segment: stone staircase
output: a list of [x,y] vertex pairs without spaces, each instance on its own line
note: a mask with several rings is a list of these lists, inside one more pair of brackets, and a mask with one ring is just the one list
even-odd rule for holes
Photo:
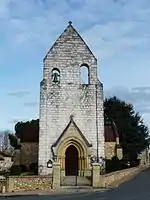
[[66,177],[62,177],[61,180],[61,186],[91,186],[91,177],[86,177],[72,176],[64,176]]

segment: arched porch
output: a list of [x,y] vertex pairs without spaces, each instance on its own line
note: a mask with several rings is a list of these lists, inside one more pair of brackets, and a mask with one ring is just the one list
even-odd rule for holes
[[87,172],[90,168],[88,152],[88,150],[84,143],[78,138],[72,137],[68,137],[68,138],[61,142],[58,148],[57,153],[57,161],[60,163],[61,167],[61,175],[63,176],[70,175],[85,176],[86,170]]

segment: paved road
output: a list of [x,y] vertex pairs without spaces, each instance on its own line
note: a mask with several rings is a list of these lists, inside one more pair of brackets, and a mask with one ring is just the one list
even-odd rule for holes
[[[120,187],[110,190],[103,191],[99,192],[95,192],[91,193],[90,192],[86,193],[66,194],[60,195],[43,196],[21,197],[7,197],[8,200],[71,200],[69,199],[74,200],[150,200],[150,169],[147,170],[142,172],[137,176],[137,177],[132,180],[122,184]],[[0,199],[3,200],[5,199],[6,200],[6,197],[1,197]]]

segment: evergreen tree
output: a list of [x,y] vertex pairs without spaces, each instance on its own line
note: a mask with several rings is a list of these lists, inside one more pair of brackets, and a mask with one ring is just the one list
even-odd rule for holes
[[110,98],[106,98],[104,104],[105,122],[110,121],[115,122],[118,132],[123,150],[124,157],[126,157],[131,160],[137,159],[137,155],[149,145],[149,132],[148,128],[144,123],[142,118],[139,113],[136,113],[132,104],[129,104],[124,101],[121,100],[114,96]]

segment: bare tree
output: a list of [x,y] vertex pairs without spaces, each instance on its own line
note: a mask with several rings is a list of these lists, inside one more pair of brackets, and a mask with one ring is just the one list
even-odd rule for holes
[[11,131],[7,130],[3,130],[5,131],[0,131],[0,143],[1,151],[3,151],[7,152],[5,151],[9,152],[10,149],[11,151],[10,141],[9,140],[9,136],[11,133]]

